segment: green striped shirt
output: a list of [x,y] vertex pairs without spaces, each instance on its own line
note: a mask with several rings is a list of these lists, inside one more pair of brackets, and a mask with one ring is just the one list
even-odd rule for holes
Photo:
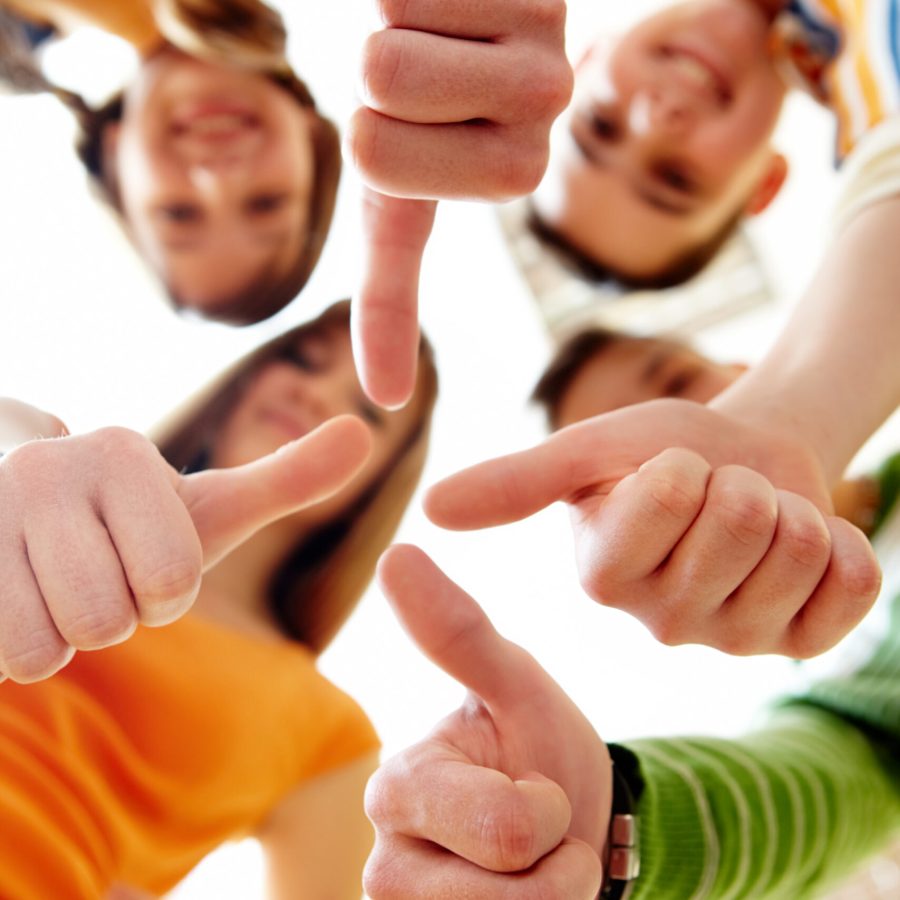
[[[687,738],[635,740],[626,745],[639,759],[645,786],[640,802],[641,871],[632,900],[740,900],[799,900],[820,896],[825,888],[849,874],[866,858],[884,847],[900,830],[900,597],[875,612],[881,635],[854,669],[818,682],[802,694],[777,704],[763,727],[741,739]],[[895,508],[878,538],[897,561],[900,553],[900,509]],[[886,584],[900,587],[885,564]]]

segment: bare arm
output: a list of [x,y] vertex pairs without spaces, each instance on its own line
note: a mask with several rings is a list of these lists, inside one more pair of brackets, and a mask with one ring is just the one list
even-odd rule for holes
[[355,762],[323,775],[289,795],[277,808],[258,834],[266,855],[269,878],[269,892],[272,900],[289,900],[300,897],[310,900],[359,900],[362,893],[362,870],[373,843],[373,830],[364,813],[363,798],[366,782],[378,765],[377,754],[372,753]]
[[820,459],[827,481],[834,483],[859,447],[900,403],[900,197],[893,197],[868,206],[851,221],[831,247],[813,281],[775,345],[762,362],[711,403],[714,408],[747,423],[777,430],[811,448]]

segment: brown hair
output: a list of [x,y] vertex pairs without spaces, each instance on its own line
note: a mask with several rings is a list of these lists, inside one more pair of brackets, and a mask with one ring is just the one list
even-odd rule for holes
[[[353,610],[372,577],[377,560],[390,543],[416,487],[425,462],[431,417],[437,393],[437,374],[430,346],[424,336],[421,341],[418,381],[412,402],[418,415],[415,423],[385,467],[349,507],[305,537],[271,576],[268,602],[285,635],[304,643],[317,653],[324,649]],[[255,374],[268,363],[284,355],[302,335],[338,328],[349,329],[349,300],[334,304],[318,317],[270,341],[234,365],[166,422],[153,437],[166,460],[179,471],[195,471],[205,468],[209,447]]]
[[617,343],[642,339],[625,333],[602,328],[593,328],[574,335],[559,348],[532,391],[530,400],[543,408],[550,429],[555,431],[558,427],[559,406],[564,395],[584,364]]
[[[256,323],[277,313],[300,293],[311,275],[321,255],[333,217],[341,168],[340,137],[334,124],[319,113],[310,91],[291,69],[285,55],[287,35],[281,15],[259,0],[161,0],[153,7],[156,24],[167,43],[190,55],[265,74],[273,83],[288,93],[302,108],[310,112],[314,171],[305,244],[287,273],[276,276],[267,271],[249,285],[203,312],[206,317],[238,326]],[[76,151],[102,196],[117,211],[122,211],[116,181],[104,151],[104,135],[108,127],[122,118],[124,103],[121,93],[99,107],[92,107],[76,94],[59,88],[46,81],[31,57],[23,33],[13,16],[7,16],[8,24],[0,30],[0,49],[9,61],[0,68],[0,75],[22,91],[50,90],[74,113],[77,122]],[[170,298],[178,309],[184,305],[178,295]]]

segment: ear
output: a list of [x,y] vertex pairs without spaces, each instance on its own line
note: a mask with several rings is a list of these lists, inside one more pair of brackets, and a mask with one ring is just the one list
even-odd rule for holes
[[758,215],[766,209],[779,193],[786,180],[788,173],[788,162],[782,154],[772,151],[769,162],[752,195],[745,208],[746,215]]

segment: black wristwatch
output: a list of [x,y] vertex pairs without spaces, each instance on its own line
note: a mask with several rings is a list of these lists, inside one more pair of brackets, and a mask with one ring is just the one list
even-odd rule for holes
[[640,868],[639,835],[637,808],[638,801],[643,790],[643,782],[637,757],[628,749],[619,745],[609,744],[608,749],[613,762],[612,773],[613,798],[608,838],[608,859],[598,900],[626,900],[631,893]]

